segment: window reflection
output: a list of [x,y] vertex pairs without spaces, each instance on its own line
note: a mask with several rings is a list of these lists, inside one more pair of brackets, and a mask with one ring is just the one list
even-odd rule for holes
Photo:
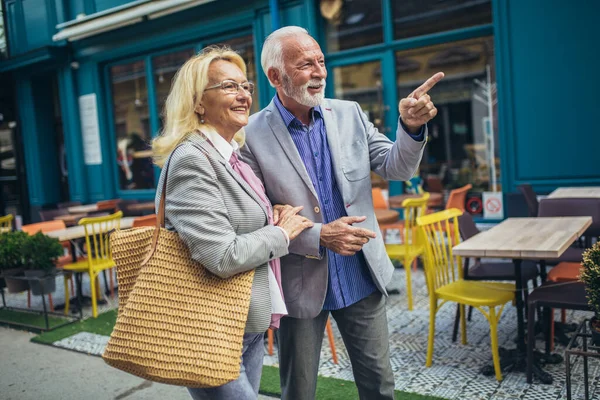
[[479,25],[492,23],[491,0],[403,0],[401,1],[392,1],[394,20],[394,38],[399,39]]
[[327,46],[327,51],[332,52],[354,48],[383,42],[381,0],[346,0],[342,2],[322,2],[321,9],[321,14],[327,22],[326,26]]
[[442,71],[447,75],[429,93],[438,110],[438,114],[429,124],[429,142],[421,166],[421,176],[433,186],[442,186],[447,189],[459,187],[469,183],[473,184],[473,191],[486,191],[495,189],[500,191],[500,165],[497,135],[491,134],[497,131],[497,113],[495,88],[492,92],[491,103],[493,125],[489,125],[489,108],[488,99],[481,84],[485,84],[489,73],[491,82],[495,82],[493,37],[485,37],[450,43],[396,53],[398,94],[400,98],[405,97],[419,85],[436,72]]
[[190,58],[195,54],[192,48],[180,51],[153,57],[152,62],[156,96],[157,112],[161,117],[159,130],[162,129],[163,123],[163,117],[162,112],[165,102],[170,90],[173,78],[178,69]]
[[8,28],[4,24],[4,20],[5,20],[4,16],[3,3],[4,2],[0,1],[0,60],[8,58],[7,36],[7,32]]
[[110,67],[110,72],[112,88],[113,112],[114,118],[117,148],[117,160],[119,175],[119,187],[124,190],[147,189],[154,187],[154,174],[149,143],[151,139],[149,123],[148,95],[144,60]]

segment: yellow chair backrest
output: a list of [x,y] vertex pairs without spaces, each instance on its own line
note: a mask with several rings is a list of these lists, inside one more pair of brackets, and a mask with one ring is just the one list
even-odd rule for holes
[[430,295],[437,289],[445,285],[462,278],[463,273],[461,268],[462,262],[461,257],[453,255],[452,248],[457,245],[460,239],[460,235],[458,229],[458,216],[462,215],[462,211],[455,209],[449,209],[416,218],[421,231],[425,238],[427,255],[425,265],[425,269],[428,287],[430,291]]
[[14,217],[12,214],[8,214],[8,215],[0,217],[0,233],[12,231],[13,225],[13,221]]
[[87,252],[87,257],[90,267],[95,263],[100,261],[113,259],[110,246],[110,235],[115,229],[119,229],[123,212],[121,211],[107,216],[82,218],[78,224],[84,226]]
[[406,245],[424,243],[422,235],[421,235],[416,222],[418,217],[426,215],[427,204],[430,194],[426,192],[420,198],[410,198],[403,201],[402,205],[404,216],[404,238],[403,243]]

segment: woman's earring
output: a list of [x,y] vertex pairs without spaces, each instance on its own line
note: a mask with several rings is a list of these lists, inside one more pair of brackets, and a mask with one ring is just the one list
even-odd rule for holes
[[203,124],[205,123],[204,116],[204,114],[201,114],[200,117],[200,123]]

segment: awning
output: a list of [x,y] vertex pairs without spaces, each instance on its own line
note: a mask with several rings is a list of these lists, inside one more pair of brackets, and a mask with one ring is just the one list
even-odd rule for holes
[[55,27],[60,31],[53,36],[53,41],[57,42],[62,40],[75,41],[98,34],[141,22],[146,19],[154,19],[193,7],[214,1],[216,0],[138,0],[122,6],[109,9],[105,11],[78,18],[72,21],[60,24]]

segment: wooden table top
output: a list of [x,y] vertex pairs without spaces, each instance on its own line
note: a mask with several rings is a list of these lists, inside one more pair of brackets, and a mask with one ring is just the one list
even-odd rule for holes
[[82,213],[88,213],[98,211],[98,207],[97,204],[89,204],[85,205],[73,206],[67,208],[68,212],[73,214]]
[[[391,196],[388,201],[391,208],[402,208],[402,204],[404,200],[414,198],[419,198],[423,196],[420,194],[403,194],[401,195]],[[442,205],[443,197],[442,193],[431,192],[427,204],[430,206]]]
[[536,260],[558,258],[592,223],[592,217],[539,217],[537,218],[510,218],[488,230],[480,233],[454,247],[453,251],[455,255],[470,257],[492,257],[526,259],[532,259]]
[[555,190],[549,194],[547,198],[600,198],[600,187],[560,187]]
[[72,225],[78,222],[78,220],[87,216],[88,215],[84,213],[82,214],[68,214],[56,216],[55,215],[54,220],[62,220],[64,221],[66,225]]
[[127,205],[127,210],[132,211],[154,211],[155,209],[155,204],[152,200],[152,202],[148,202],[136,203]]
[[[46,235],[57,239],[62,242],[63,241],[78,239],[85,237],[85,227],[78,225],[76,226],[69,227],[65,229],[48,232],[47,231]],[[120,224],[120,229],[126,229],[131,228],[133,224],[133,220],[137,217],[122,217]]]
[[385,224],[397,222],[399,219],[399,212],[395,210],[387,209],[375,209],[375,215],[379,224]]

